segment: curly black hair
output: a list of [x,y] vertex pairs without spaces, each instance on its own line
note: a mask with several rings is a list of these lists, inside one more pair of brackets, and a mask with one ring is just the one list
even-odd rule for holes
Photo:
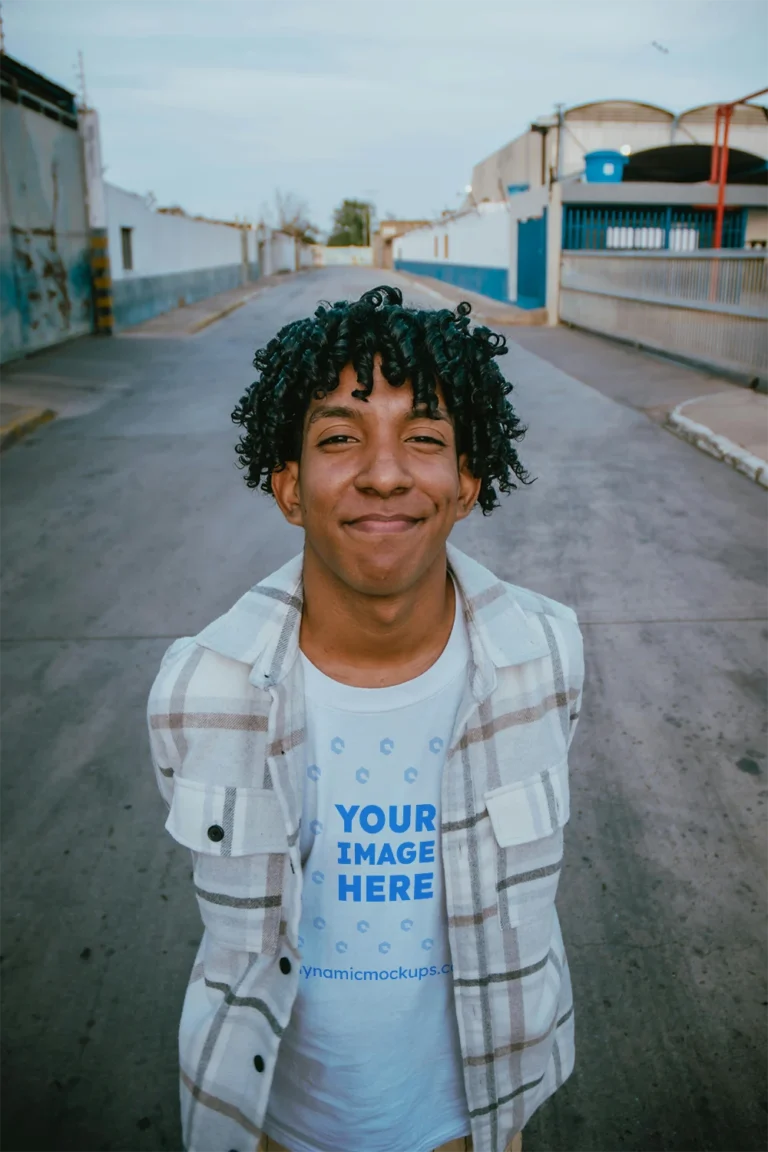
[[512,388],[493,359],[507,352],[505,337],[483,326],[469,327],[470,303],[462,302],[453,310],[424,310],[404,306],[401,290],[385,285],[364,293],[357,302],[320,303],[313,317],[288,323],[253,359],[261,377],[249,387],[232,413],[232,421],[245,430],[235,449],[248,486],[272,494],[271,473],[300,458],[305,416],[312,398],[321,399],[337,387],[341,370],[352,363],[361,386],[351,395],[366,401],[373,390],[374,357],[380,354],[382,375],[394,386],[411,385],[414,405],[433,414],[438,404],[435,386],[439,383],[454,424],[458,455],[466,453],[471,473],[482,481],[478,501],[485,515],[498,505],[496,485],[504,494],[517,487],[512,476],[524,484],[532,482],[518,458],[514,445],[526,433],[507,398]]

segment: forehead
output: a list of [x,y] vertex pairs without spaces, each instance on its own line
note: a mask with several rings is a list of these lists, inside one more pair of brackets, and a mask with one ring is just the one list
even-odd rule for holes
[[[373,377],[373,391],[364,401],[351,394],[362,387],[353,366],[349,363],[339,373],[338,386],[321,400],[312,399],[309,406],[308,415],[321,406],[342,404],[360,410],[361,415],[374,409],[394,411],[411,411],[413,407],[413,391],[408,381],[401,386],[391,385],[381,370],[380,358],[378,354],[374,362]],[[444,395],[438,381],[435,390],[440,407],[446,408]]]

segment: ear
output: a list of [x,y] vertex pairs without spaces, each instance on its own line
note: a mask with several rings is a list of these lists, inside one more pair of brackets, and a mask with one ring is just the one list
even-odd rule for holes
[[299,484],[299,461],[288,461],[282,469],[273,471],[271,478],[272,489],[277,503],[285,518],[288,522],[296,526],[303,526]]
[[481,479],[474,476],[469,469],[468,456],[465,454],[459,457],[459,473],[458,477],[459,489],[456,520],[461,520],[468,516],[477,501],[481,486]]

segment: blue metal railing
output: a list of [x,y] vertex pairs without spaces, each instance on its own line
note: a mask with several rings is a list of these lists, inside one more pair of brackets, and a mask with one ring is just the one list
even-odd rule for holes
[[[715,209],[672,206],[566,206],[563,215],[563,250],[597,250],[620,249],[688,251],[712,248],[715,220]],[[746,226],[746,210],[742,208],[726,210],[724,222],[722,244],[723,248],[743,248]]]

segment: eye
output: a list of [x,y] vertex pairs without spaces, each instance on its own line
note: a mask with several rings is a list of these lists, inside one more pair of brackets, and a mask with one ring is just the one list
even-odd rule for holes
[[412,441],[435,444],[441,446],[445,446],[445,443],[441,440],[437,438],[424,435],[420,435],[409,438]]
[[346,434],[336,434],[319,441],[318,442],[318,446],[322,446],[345,442],[353,438]]

